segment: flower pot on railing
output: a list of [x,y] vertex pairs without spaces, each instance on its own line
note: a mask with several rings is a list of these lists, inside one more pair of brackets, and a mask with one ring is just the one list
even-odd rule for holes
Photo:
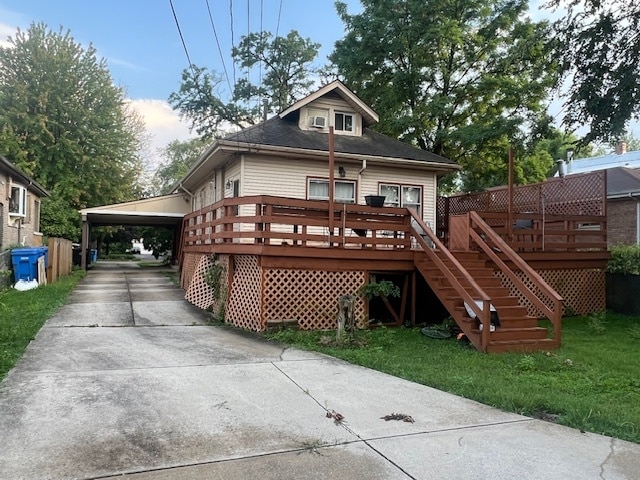
[[365,198],[366,205],[374,207],[380,207],[384,206],[385,199],[386,197],[385,196],[377,195],[366,195]]

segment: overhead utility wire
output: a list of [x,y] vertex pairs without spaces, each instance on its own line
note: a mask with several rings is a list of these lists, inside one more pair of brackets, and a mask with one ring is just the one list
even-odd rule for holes
[[233,87],[232,87],[222,51],[217,32],[210,7],[209,0],[206,0],[206,3],[211,24],[214,34],[218,50],[222,63],[225,75],[226,80],[230,91],[230,95],[234,94],[233,93]]
[[279,5],[278,17],[277,22],[276,33],[275,38],[279,37],[278,36],[279,29],[281,16],[282,8],[282,0],[280,0]]
[[169,0],[173,15],[177,28],[183,46],[188,62],[189,66],[193,73],[195,79],[195,74],[191,60],[188,51],[179,23],[174,6],[172,0]]
[[[234,35],[234,28],[233,7],[233,0],[230,0],[229,4],[230,16],[230,26],[231,38],[232,50],[235,46]],[[233,82],[235,86],[236,84],[235,61],[232,62],[233,66]]]

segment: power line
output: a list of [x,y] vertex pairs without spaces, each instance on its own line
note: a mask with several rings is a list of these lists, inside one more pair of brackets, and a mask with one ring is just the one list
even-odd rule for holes
[[211,24],[214,34],[218,50],[222,63],[225,75],[226,80],[230,90],[230,95],[234,94],[233,93],[233,89],[231,85],[227,69],[225,62],[216,28],[214,22],[212,14],[210,7],[209,0],[206,0],[206,3]]
[[195,74],[191,60],[188,51],[179,23],[174,6],[172,0],[169,0],[173,15],[177,28],[188,62],[189,66],[190,67],[195,79]]
[[277,40],[279,29],[281,16],[282,8],[282,0],[280,0],[279,5],[278,17],[277,22],[276,33],[275,37]]
[[[229,4],[230,16],[230,26],[231,38],[232,50],[235,46],[234,35],[234,28],[233,7],[233,0],[230,0]],[[236,84],[236,80],[235,61],[232,61],[233,67],[233,82],[235,86]]]

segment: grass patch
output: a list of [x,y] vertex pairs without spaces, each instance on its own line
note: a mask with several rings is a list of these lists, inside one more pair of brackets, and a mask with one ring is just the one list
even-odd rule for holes
[[500,409],[546,420],[579,429],[640,443],[640,318],[609,313],[596,317],[572,317],[563,319],[563,347],[556,351],[525,354],[501,354],[487,355],[459,345],[455,339],[439,340],[426,337],[416,328],[381,328],[358,332],[358,346],[337,347],[327,342],[326,337],[335,336],[334,332],[313,332],[290,330],[268,333],[269,338],[304,349],[319,351],[347,361],[484,403]]
[[12,289],[0,290],[0,380],[4,377],[22,355],[29,342],[33,339],[45,321],[61,306],[66,303],[69,294],[76,285],[87,273],[82,270],[76,270],[71,275],[62,278],[55,283],[27,291],[19,291]]

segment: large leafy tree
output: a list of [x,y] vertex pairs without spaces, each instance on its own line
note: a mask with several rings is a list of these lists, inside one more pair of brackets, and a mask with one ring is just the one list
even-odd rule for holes
[[510,144],[525,146],[526,132],[535,129],[540,122],[547,121],[543,102],[557,81],[548,43],[549,26],[546,22],[536,23],[527,18],[527,0],[362,0],[362,13],[349,15],[346,4],[338,1],[335,6],[346,27],[346,36],[337,42],[331,57],[339,74],[350,87],[380,114],[381,119],[376,128],[382,132],[457,161],[463,165],[468,178],[493,177],[492,170],[505,169]]
[[123,90],[114,85],[105,61],[98,60],[94,47],[84,48],[75,42],[68,31],[52,31],[43,23],[31,25],[26,31],[18,31],[8,47],[0,49],[0,151],[5,151],[16,164],[48,189],[53,196],[42,203],[42,229],[45,234],[77,239],[80,232],[80,220],[77,210],[85,207],[130,200],[138,193],[137,179],[140,168],[139,150],[143,137],[143,123],[126,102]]
[[566,93],[564,123],[571,129],[587,125],[589,129],[580,142],[586,144],[592,141],[611,142],[623,136],[629,120],[639,117],[640,111],[640,0],[552,0],[548,4],[549,8],[562,7],[566,9],[566,15],[555,23],[558,56],[568,89]]
[[190,140],[182,141],[176,140],[168,144],[162,151],[163,160],[156,170],[152,181],[154,193],[159,194],[167,194],[176,185],[178,181],[184,177],[203,152],[208,143],[200,138],[195,138]]
[[225,82],[223,76],[215,72],[193,65],[183,71],[180,89],[170,95],[169,101],[191,125],[192,129],[205,138],[215,137],[225,125],[234,125],[242,128],[259,122],[264,108],[263,101],[266,101],[268,111],[272,113],[281,111],[307,92],[317,71],[312,63],[317,56],[320,45],[302,37],[294,29],[285,37],[274,37],[270,32],[254,33],[242,37],[237,46],[232,49],[233,62],[243,71],[250,71],[259,65],[263,72],[261,83],[256,84],[249,75],[240,78],[233,87],[232,99],[226,103],[221,94]]

